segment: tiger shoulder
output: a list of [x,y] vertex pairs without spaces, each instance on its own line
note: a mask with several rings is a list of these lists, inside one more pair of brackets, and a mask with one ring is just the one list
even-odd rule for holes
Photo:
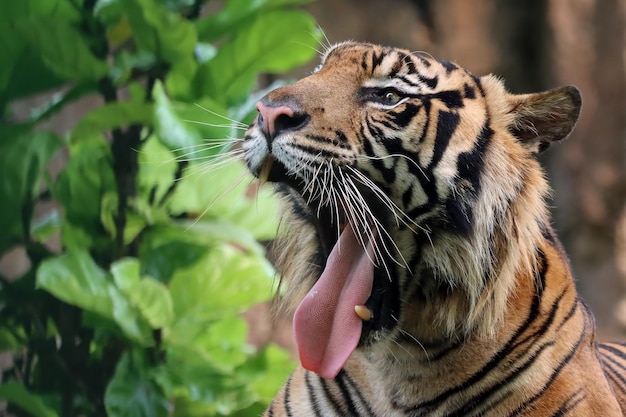
[[569,135],[580,114],[581,96],[577,88],[569,86],[532,94],[510,94],[496,76],[477,77],[458,65],[422,53],[365,43],[343,42],[328,48],[315,72],[295,83],[272,91],[257,103],[258,115],[246,133],[242,146],[246,165],[254,175],[273,184],[282,197],[285,237],[278,242],[281,308],[294,314],[294,332],[301,363],[267,409],[265,416],[542,416],[623,416],[626,409],[626,346],[596,342],[594,317],[576,292],[568,259],[552,227],[546,200],[550,190],[536,155]]

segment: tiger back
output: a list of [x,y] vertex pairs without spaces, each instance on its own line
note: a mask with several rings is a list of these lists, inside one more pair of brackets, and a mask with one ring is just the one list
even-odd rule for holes
[[329,48],[313,75],[269,93],[257,105],[259,113],[242,142],[246,162],[253,175],[275,184],[283,199],[285,236],[278,246],[282,309],[294,313],[294,332],[301,363],[266,411],[266,416],[622,416],[626,405],[626,349],[620,344],[596,345],[593,315],[577,294],[566,255],[552,229],[545,200],[550,190],[536,156],[552,143],[564,139],[575,126],[582,102],[577,88],[565,87],[534,94],[508,94],[501,81],[492,76],[477,77],[455,64],[420,53],[363,43],[345,42]]

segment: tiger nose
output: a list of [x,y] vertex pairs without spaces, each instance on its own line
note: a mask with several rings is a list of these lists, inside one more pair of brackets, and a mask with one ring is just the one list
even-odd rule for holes
[[274,138],[283,133],[289,131],[296,131],[304,127],[309,122],[309,116],[300,110],[297,106],[293,106],[281,104],[277,105],[273,105],[273,103],[265,103],[264,100],[257,102],[256,107],[259,113],[259,117],[258,122],[266,139],[270,145]]

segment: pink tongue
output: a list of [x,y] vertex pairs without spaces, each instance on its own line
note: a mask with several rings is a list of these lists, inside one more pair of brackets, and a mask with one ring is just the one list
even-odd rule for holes
[[365,303],[371,292],[373,281],[374,266],[372,261],[374,257],[372,244],[368,241],[366,253],[357,239],[350,224],[348,224],[330,254],[324,271],[314,286],[299,305],[294,316],[294,332],[301,363],[304,368],[314,372],[327,379],[332,379],[337,375],[356,347],[361,336],[362,322],[355,312],[354,307]]

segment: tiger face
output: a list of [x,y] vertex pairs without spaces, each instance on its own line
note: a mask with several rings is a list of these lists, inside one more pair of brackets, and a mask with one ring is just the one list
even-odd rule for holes
[[501,324],[511,292],[521,276],[534,276],[536,244],[549,221],[544,201],[548,188],[535,156],[550,144],[567,136],[575,124],[580,108],[580,95],[573,86],[536,94],[510,95],[495,76],[476,77],[459,66],[420,53],[368,44],[349,42],[331,46],[312,75],[267,94],[257,105],[259,114],[246,133],[243,148],[248,169],[259,178],[276,184],[284,202],[287,238],[281,243],[279,269],[283,276],[285,302],[295,310],[294,329],[302,366],[333,379],[356,348],[371,352],[396,349],[397,358],[403,354],[397,341],[409,338],[425,344],[446,338],[462,339],[469,334],[493,334]]

